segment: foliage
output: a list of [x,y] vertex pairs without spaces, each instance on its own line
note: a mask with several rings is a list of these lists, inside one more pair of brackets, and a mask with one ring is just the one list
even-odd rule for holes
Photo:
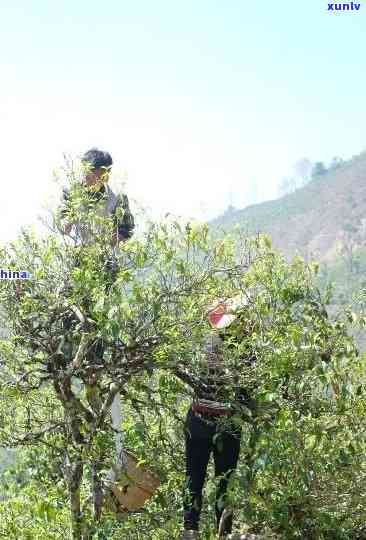
[[323,162],[316,162],[313,167],[311,175],[312,177],[312,179],[325,175],[327,171],[327,169]]
[[[124,392],[126,400],[129,394],[128,385],[132,378],[142,373],[150,377],[160,369],[173,373],[189,382],[191,376],[178,365],[182,358],[187,362],[194,344],[202,338],[206,324],[202,314],[215,295],[231,295],[234,289],[229,277],[243,271],[245,262],[236,262],[234,244],[230,239],[209,242],[207,225],[189,224],[185,227],[177,222],[167,222],[160,225],[151,224],[144,236],[128,242],[116,249],[111,243],[113,225],[110,219],[102,215],[78,182],[71,181],[71,201],[65,218],[70,222],[82,223],[93,242],[83,241],[71,234],[68,240],[57,232],[39,240],[31,231],[24,231],[18,241],[3,248],[1,253],[5,268],[18,267],[30,271],[32,278],[21,283],[5,282],[0,292],[0,299],[9,336],[0,342],[3,368],[1,372],[2,399],[0,405],[4,421],[0,427],[1,444],[11,447],[45,445],[49,450],[48,456],[56,471],[65,481],[69,492],[73,534],[75,538],[91,534],[94,526],[101,518],[101,504],[105,491],[105,475],[112,465],[113,447],[113,432],[108,411],[117,393]],[[88,469],[93,478],[91,492],[93,515],[81,506],[80,490]],[[165,385],[159,383],[158,391],[164,403]]]
[[[365,324],[364,316],[344,306],[330,318],[326,312],[332,297],[327,289],[323,295],[316,286],[318,267],[298,257],[288,262],[272,248],[268,236],[212,235],[206,225],[166,220],[159,224],[150,224],[145,233],[115,249],[109,242],[112,224],[94,212],[76,185],[72,220],[83,216],[94,235],[93,244],[80,244],[54,233],[42,239],[25,230],[16,243],[2,247],[3,267],[28,269],[33,277],[18,286],[10,281],[2,283],[0,298],[9,335],[1,340],[0,445],[19,448],[17,465],[3,470],[1,478],[5,500],[0,503],[2,534],[9,538],[66,538],[71,525],[73,538],[142,539],[162,540],[176,538],[181,527],[181,509],[184,462],[182,443],[184,417],[193,392],[202,385],[202,343],[208,330],[205,313],[213,299],[244,295],[249,302],[229,328],[224,352],[228,379],[226,399],[233,402],[234,421],[243,425],[242,458],[229,492],[238,525],[258,532],[269,531],[281,538],[335,539],[362,538],[365,513],[362,502],[365,465],[365,433],[362,421],[365,413],[365,374],[363,358],[359,356],[348,330],[350,324]],[[162,486],[140,514],[119,515],[101,508],[100,496],[105,494],[105,476],[114,461],[114,442],[109,410],[117,391],[122,395],[124,444],[161,477]],[[207,503],[202,516],[202,537],[212,538],[214,482],[207,482]],[[249,399],[241,404],[234,403],[234,387],[246,387]]]

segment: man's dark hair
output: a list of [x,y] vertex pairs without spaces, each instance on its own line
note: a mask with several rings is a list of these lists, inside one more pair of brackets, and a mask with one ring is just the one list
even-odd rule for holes
[[96,148],[93,148],[89,150],[82,156],[81,161],[91,169],[97,169],[101,167],[110,167],[113,163],[111,155],[108,152],[102,151]]

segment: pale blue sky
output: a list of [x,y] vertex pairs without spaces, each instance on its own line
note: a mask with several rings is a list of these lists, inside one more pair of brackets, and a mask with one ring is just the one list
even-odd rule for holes
[[335,155],[347,158],[366,149],[366,96],[365,43],[366,1],[361,1],[360,11],[328,13],[327,2],[320,0],[168,0],[111,0],[101,1],[2,0],[0,7],[1,32],[0,37],[0,120],[1,190],[0,239],[10,237],[19,225],[33,221],[41,204],[52,190],[52,169],[61,162],[63,152],[80,153],[94,145],[110,151],[118,170],[128,171],[128,193],[158,213],[169,211],[186,216],[211,217],[226,208],[232,191],[234,205],[241,208],[252,202],[250,195],[255,185],[260,199],[275,197],[279,183],[299,157],[328,161]]

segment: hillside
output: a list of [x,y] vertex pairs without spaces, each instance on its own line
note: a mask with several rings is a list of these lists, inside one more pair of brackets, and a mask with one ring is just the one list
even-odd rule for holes
[[238,222],[242,228],[251,232],[265,232],[271,235],[274,246],[289,256],[298,253],[306,257],[313,256],[320,260],[330,260],[338,254],[341,243],[347,241],[348,235],[353,235],[353,239],[365,237],[364,231],[366,219],[366,151],[344,163],[338,168],[329,171],[323,176],[319,176],[300,189],[279,199],[251,206],[241,210],[235,210],[218,217],[211,224],[229,229]]

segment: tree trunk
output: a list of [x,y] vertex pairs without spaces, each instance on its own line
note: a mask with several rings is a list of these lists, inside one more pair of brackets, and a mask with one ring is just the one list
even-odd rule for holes
[[[93,510],[93,517],[96,524],[101,519],[103,500],[103,487],[100,475],[100,463],[97,458],[90,462],[92,477]],[[100,414],[102,406],[102,401],[98,387],[96,374],[92,373],[89,378],[89,383],[85,384],[86,396],[89,405],[96,415]],[[91,427],[92,432],[95,433],[96,429],[95,422]]]
[[77,459],[74,463],[67,463],[65,467],[67,481],[68,485],[70,505],[71,521],[71,532],[73,540],[82,540],[83,526],[83,521],[81,512],[80,497],[80,487],[83,471],[83,465],[81,459]]
[[102,512],[103,498],[103,489],[102,482],[100,478],[100,465],[98,461],[94,461],[91,465],[92,471],[92,481],[93,503],[93,514],[94,520],[97,524],[100,520]]

